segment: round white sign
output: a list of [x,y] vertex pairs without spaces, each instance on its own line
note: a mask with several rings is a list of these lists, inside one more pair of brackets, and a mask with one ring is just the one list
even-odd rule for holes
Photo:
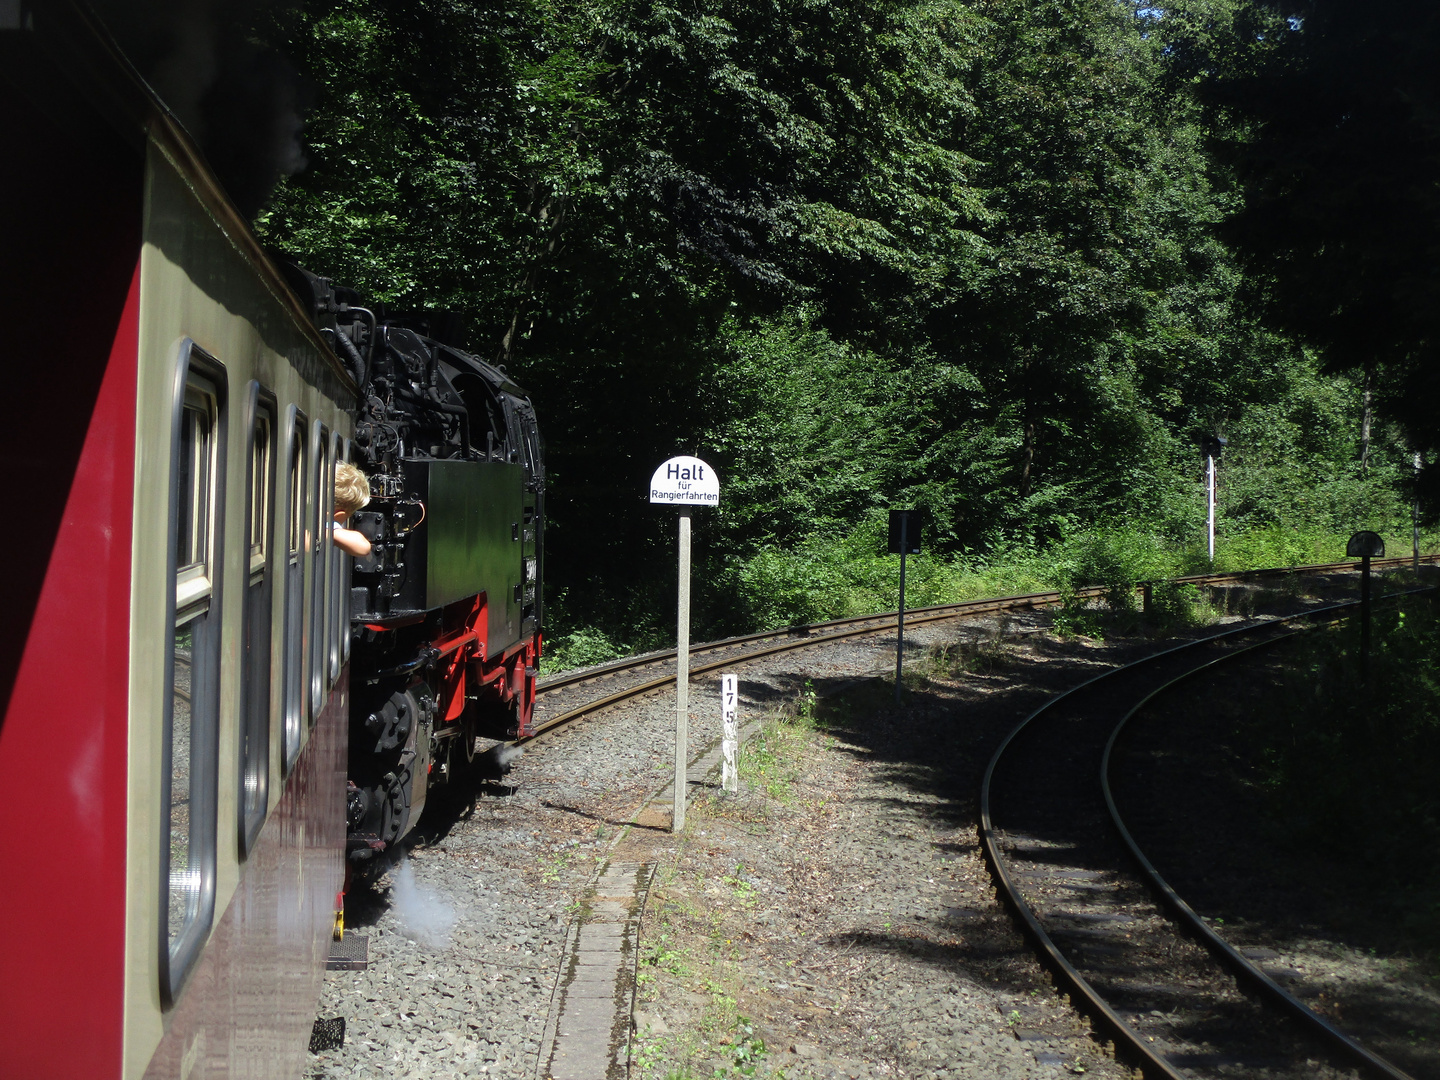
[[719,505],[719,482],[714,470],[700,458],[678,455],[659,466],[653,475],[650,486],[650,503],[655,504]]

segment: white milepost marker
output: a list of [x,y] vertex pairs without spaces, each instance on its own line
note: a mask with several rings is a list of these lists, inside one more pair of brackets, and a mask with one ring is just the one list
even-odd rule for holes
[[722,728],[722,789],[732,793],[738,793],[737,750],[738,737],[737,730],[738,695],[737,676],[733,674],[722,674],[721,681]]
[[689,637],[691,509],[695,506],[716,506],[719,501],[719,479],[710,466],[698,458],[679,455],[661,464],[653,474],[650,486],[650,503],[655,504],[672,504],[680,506],[679,523],[676,704],[676,725],[673,832],[683,831],[685,817],[688,756]]
[[1207,455],[1207,509],[1208,523],[1207,528],[1209,561],[1213,567],[1215,546],[1215,516],[1216,496],[1215,473],[1215,460],[1213,455]]

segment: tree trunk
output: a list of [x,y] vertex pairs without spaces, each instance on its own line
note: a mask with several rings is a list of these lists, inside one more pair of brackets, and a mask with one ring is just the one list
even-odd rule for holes
[[[537,233],[527,245],[530,256],[524,272],[514,287],[514,302],[509,322],[496,350],[495,365],[503,367],[512,359],[517,338],[534,327],[534,315],[531,303],[538,292],[541,274],[546,264],[554,259],[559,249],[568,208],[568,200],[563,197],[557,199],[548,193],[541,199],[538,185],[531,183],[531,201],[525,211],[537,224]],[[522,332],[522,319],[529,323]]]
[[1023,423],[1022,434],[1022,466],[1019,485],[1019,494],[1021,498],[1027,497],[1032,492],[1034,467],[1037,449],[1036,438],[1035,406],[1031,392],[1031,371],[1033,364],[1033,350],[1028,350],[1022,365]]
[[1372,393],[1373,361],[1367,361],[1364,372],[1362,402],[1361,447],[1361,454],[1360,463],[1362,471],[1368,471],[1372,420]]

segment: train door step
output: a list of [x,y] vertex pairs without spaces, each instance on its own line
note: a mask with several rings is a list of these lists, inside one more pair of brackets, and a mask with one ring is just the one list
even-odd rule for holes
[[340,941],[332,941],[326,964],[326,971],[363,971],[368,969],[368,935],[347,933]]

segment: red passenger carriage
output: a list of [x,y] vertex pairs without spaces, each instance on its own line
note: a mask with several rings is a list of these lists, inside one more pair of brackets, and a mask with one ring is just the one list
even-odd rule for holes
[[[522,732],[529,722],[539,644],[539,558],[543,478],[528,400],[495,370],[407,330],[317,316],[260,248],[186,135],[81,8],[60,3],[0,6],[0,124],[8,157],[0,211],[12,500],[0,760],[13,813],[9,880],[1,891],[0,1078],[299,1076],[330,941],[348,846],[366,853],[392,847],[414,826],[426,785],[457,779],[480,734]],[[376,535],[376,555],[354,569],[326,540],[333,470],[338,460],[361,461],[379,490],[362,528]],[[410,727],[391,725],[387,750],[371,723],[396,694],[416,708]],[[405,380],[404,350],[421,351],[441,374],[428,389]],[[423,449],[389,445],[424,432],[433,437]],[[393,791],[402,760],[409,778]]]

